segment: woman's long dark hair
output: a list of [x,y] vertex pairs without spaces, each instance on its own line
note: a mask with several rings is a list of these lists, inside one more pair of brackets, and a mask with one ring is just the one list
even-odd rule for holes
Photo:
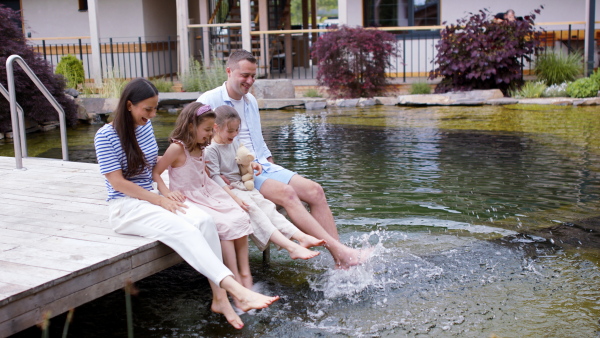
[[141,174],[148,165],[136,138],[135,131],[135,125],[132,114],[128,109],[128,101],[135,105],[140,102],[147,99],[158,95],[158,91],[154,85],[149,81],[143,78],[136,78],[127,84],[124,89],[114,113],[113,126],[119,137],[127,160],[127,168],[123,173],[124,177],[127,178]]

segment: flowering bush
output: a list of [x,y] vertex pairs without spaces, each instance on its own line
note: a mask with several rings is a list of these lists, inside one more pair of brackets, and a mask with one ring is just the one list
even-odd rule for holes
[[328,32],[319,38],[313,47],[311,56],[318,59],[319,69],[317,75],[318,85],[328,87],[328,94],[335,98],[373,97],[383,92],[387,83],[385,71],[390,64],[390,56],[396,56],[396,41],[395,36],[387,32],[371,29],[366,29],[362,27],[352,28],[343,25],[340,29]]
[[567,95],[567,87],[569,83],[570,82],[564,82],[560,84],[555,84],[550,86],[545,89],[544,94],[543,96],[548,97],[566,97]]
[[[76,107],[72,99],[67,98],[63,91],[65,87],[65,82],[62,76],[53,74],[51,65],[37,55],[27,44],[22,30],[18,27],[17,23],[20,19],[19,13],[0,4],[0,54],[0,82],[8,90],[7,83],[6,61],[8,57],[14,54],[21,56],[41,81],[64,109],[67,121],[71,124],[77,123]],[[23,109],[26,117],[38,123],[59,120],[56,111],[23,70],[15,63],[14,71],[15,79],[16,99]],[[12,129],[9,102],[0,95],[0,132],[5,132]]]
[[[494,17],[487,10],[480,10],[479,12],[458,20],[456,24],[451,24],[441,31],[441,37],[436,46],[438,53],[435,63],[438,67],[430,72],[430,78],[443,77],[442,81],[436,88],[436,92],[441,93],[451,91],[498,88],[506,93],[509,87],[521,84],[521,58],[530,62],[530,55],[539,51],[539,40],[540,32],[534,32],[533,21],[536,17],[533,13],[524,19],[511,22],[495,23],[490,19]],[[536,9],[534,13],[539,14],[541,9]]]

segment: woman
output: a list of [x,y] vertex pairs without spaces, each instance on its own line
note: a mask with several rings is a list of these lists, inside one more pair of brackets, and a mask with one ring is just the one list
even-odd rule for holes
[[112,226],[117,233],[142,236],[160,241],[172,248],[187,262],[198,271],[209,279],[213,294],[212,311],[223,314],[231,325],[238,329],[242,329],[243,323],[228,301],[226,290],[234,297],[242,310],[266,308],[280,297],[268,297],[245,288],[234,279],[232,273],[222,262],[221,249],[218,235],[214,222],[210,216],[188,202],[175,201],[152,192],[152,169],[157,160],[158,149],[150,120],[156,115],[158,100],[158,91],[149,80],[138,78],[131,81],[125,88],[115,111],[113,121],[99,129],[94,140],[98,162],[108,190],[109,218]]

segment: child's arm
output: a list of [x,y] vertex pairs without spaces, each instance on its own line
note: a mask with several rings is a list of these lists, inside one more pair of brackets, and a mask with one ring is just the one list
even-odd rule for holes
[[257,176],[261,174],[262,172],[262,165],[261,165],[257,162],[251,162],[251,164],[252,170],[256,170],[258,172],[255,175]]
[[225,185],[223,188],[236,202],[241,208],[247,212],[249,211],[248,206],[250,206],[236,195],[233,192],[229,187],[230,186]]
[[185,197],[180,191],[171,192],[166,185],[161,177],[161,175],[169,166],[176,167],[185,163],[185,153],[182,145],[172,143],[168,148],[163,156],[159,159],[152,172],[153,179],[157,184],[157,188],[162,195],[172,200],[181,202],[185,201]]

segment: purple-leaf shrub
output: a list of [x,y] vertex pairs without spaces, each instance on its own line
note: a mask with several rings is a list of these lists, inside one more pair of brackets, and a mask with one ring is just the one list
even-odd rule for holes
[[521,72],[522,60],[530,61],[533,54],[540,51],[539,42],[541,33],[534,29],[533,22],[535,15],[540,13],[541,6],[524,19],[511,22],[493,23],[493,17],[487,9],[481,10],[479,12],[458,20],[456,24],[451,24],[441,31],[441,37],[436,46],[437,50],[436,67],[430,73],[429,79],[443,78],[436,88],[436,93],[443,93],[451,91],[464,91],[476,89],[483,89],[500,88],[505,94],[510,87],[521,85],[522,79]]
[[395,36],[388,32],[360,27],[353,28],[342,26],[337,30],[328,32],[320,37],[313,46],[311,55],[318,60],[318,66],[317,81],[319,85],[327,87],[328,93],[332,98],[345,98],[372,97],[383,93],[387,84],[386,69],[390,65],[390,56],[397,56]]
[[[17,23],[20,19],[19,13],[0,4],[0,82],[8,90],[6,64],[7,58],[14,54],[20,55],[62,107],[65,112],[67,122],[71,125],[77,123],[76,106],[72,99],[64,94],[65,83],[63,77],[54,74],[51,65],[44,60],[28,46],[24,35]],[[59,120],[57,112],[18,64],[14,61],[13,65],[17,103],[23,108],[25,117],[39,123]],[[0,94],[0,133],[12,130],[9,102]]]

